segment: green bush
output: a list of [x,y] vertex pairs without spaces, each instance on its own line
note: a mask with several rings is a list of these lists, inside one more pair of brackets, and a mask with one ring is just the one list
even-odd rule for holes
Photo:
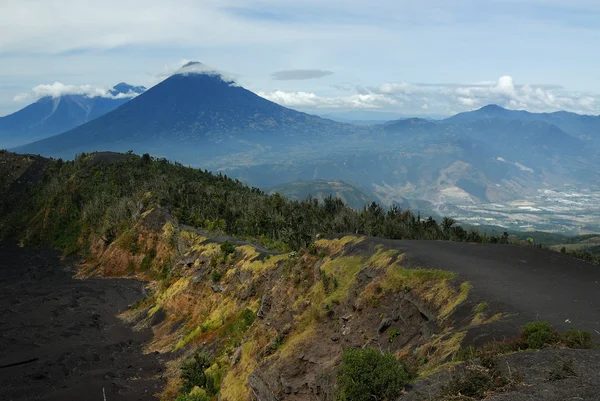
[[235,246],[229,241],[227,240],[221,244],[220,247],[221,250],[224,256],[224,258],[230,254],[231,254],[235,253]]
[[521,341],[525,348],[532,349],[540,349],[557,343],[560,337],[559,335],[552,325],[546,322],[530,322],[525,325],[521,334]]
[[215,269],[211,271],[211,279],[215,284],[219,282],[222,279],[223,275],[219,270]]
[[182,390],[184,393],[188,393],[195,387],[205,390],[209,394],[215,394],[215,387],[213,378],[204,372],[211,366],[211,359],[209,355],[203,352],[197,352],[191,360],[184,362],[181,368],[181,379],[183,379]]
[[347,349],[342,356],[342,364],[338,372],[337,381],[336,401],[366,401],[391,400],[399,395],[409,380],[409,375],[403,364],[390,353],[384,353],[372,348],[364,349]]
[[572,348],[589,349],[594,348],[595,344],[591,334],[589,331],[582,331],[575,329],[570,329],[565,332],[563,337],[563,341],[567,347]]

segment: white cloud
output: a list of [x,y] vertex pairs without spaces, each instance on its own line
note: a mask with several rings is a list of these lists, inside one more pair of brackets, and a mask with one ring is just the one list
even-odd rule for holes
[[[505,75],[492,82],[488,82],[472,84],[427,84],[385,83],[378,86],[367,88],[368,93],[393,96],[403,104],[405,112],[417,111],[422,104],[427,104],[432,111],[448,114],[474,109],[490,104],[496,104],[511,109],[522,109],[534,112],[549,112],[563,110],[584,114],[600,114],[600,94],[569,91],[560,86],[554,85],[516,84],[512,76]],[[359,88],[360,92],[365,89]]]
[[549,112],[563,110],[584,114],[600,114],[600,94],[584,93],[566,90],[560,86],[552,85],[516,84],[512,76],[504,75],[495,81],[471,84],[435,84],[392,82],[370,87],[357,86],[353,88],[355,94],[336,96],[322,96],[316,91],[289,91],[279,90],[272,92],[260,92],[259,95],[277,103],[291,107],[322,109],[378,109],[410,115],[449,115],[482,107],[489,104],[496,104],[511,109],[522,109],[534,112]]
[[113,99],[122,99],[135,97],[139,94],[131,91],[127,93],[119,93],[116,95],[111,94],[109,90],[88,85],[70,85],[59,82],[55,82],[52,84],[40,84],[31,89],[31,93],[23,93],[16,95],[13,99],[16,103],[34,98],[40,98],[49,96],[55,98],[66,95],[80,95],[92,98],[95,97],[101,97]]
[[14,102],[22,102],[27,101],[30,97],[31,96],[27,93],[21,93],[14,96],[13,99]]
[[237,86],[237,79],[234,75],[217,69],[199,62],[189,61],[172,73],[175,75],[181,75],[200,74],[220,77],[224,81],[229,83],[233,86]]
[[334,97],[327,97],[319,96],[314,93],[304,92],[292,92],[277,91],[269,93],[259,92],[258,95],[281,105],[291,107],[323,109],[381,109],[390,106],[396,105],[398,101],[391,97],[379,94],[357,94],[348,96]]

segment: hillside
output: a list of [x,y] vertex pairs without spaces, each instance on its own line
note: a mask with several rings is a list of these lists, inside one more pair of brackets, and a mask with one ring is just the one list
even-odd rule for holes
[[[353,369],[361,369],[362,358],[374,358],[372,368],[383,369],[384,387],[401,399],[414,399],[424,393],[441,400],[459,394],[471,372],[479,372],[480,385],[471,399],[481,399],[498,391],[506,395],[544,394],[550,386],[557,395],[564,394],[569,375],[549,383],[546,378],[556,364],[554,355],[572,359],[587,395],[597,391],[598,371],[591,368],[600,358],[599,352],[552,348],[589,348],[592,336],[579,331],[556,333],[538,342],[526,330],[518,337],[524,323],[542,317],[563,332],[567,328],[595,330],[598,320],[593,309],[598,269],[560,254],[527,247],[481,243],[506,242],[506,238],[482,236],[454,226],[452,220],[425,220],[394,207],[387,211],[373,205],[355,212],[333,197],[320,201],[290,201],[276,194],[268,195],[228,178],[154,158],[108,152],[80,156],[73,161],[65,162],[3,152],[0,156],[0,176],[6,177],[0,199],[0,236],[19,240],[22,245],[52,245],[67,254],[77,254],[85,259],[77,276],[128,277],[143,281],[146,295],[120,316],[138,329],[150,330],[151,335],[144,352],[157,354],[166,365],[161,400],[296,400],[355,400],[344,392],[358,391],[354,385],[344,385],[347,378],[356,384]],[[109,397],[117,399],[124,372],[118,371],[101,379],[114,384],[107,387]],[[545,282],[537,279],[542,270],[553,292],[562,294],[556,307],[544,300]],[[367,235],[401,239],[451,239],[469,242],[382,240]],[[371,390],[372,381],[358,381],[359,385]],[[549,370],[531,370],[532,362]],[[575,292],[579,303],[568,301]],[[409,380],[408,392],[399,393]]]
[[139,86],[132,86],[125,83],[118,83],[108,93],[109,97],[98,96],[94,97],[89,97],[85,95],[65,95],[58,97],[44,96],[34,103],[12,114],[0,118],[0,147],[5,149],[22,145],[59,134],[99,117],[117,108],[127,102],[134,96],[144,92],[146,88]]

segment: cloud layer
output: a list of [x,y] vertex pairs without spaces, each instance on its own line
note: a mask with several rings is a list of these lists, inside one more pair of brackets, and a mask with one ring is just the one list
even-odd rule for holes
[[259,92],[258,95],[284,106],[291,107],[311,108],[318,109],[380,109],[396,105],[397,101],[392,97],[384,95],[371,93],[367,94],[357,94],[349,96],[333,97],[322,97],[313,93],[305,92],[294,92],[290,93],[281,91],[276,91],[269,93]]
[[332,71],[313,69],[298,69],[296,70],[285,70],[272,73],[271,76],[274,80],[299,80],[316,79],[324,77],[333,74]]
[[374,86],[363,87],[359,86],[354,87],[355,94],[333,97],[322,96],[309,92],[291,92],[277,91],[266,93],[261,91],[261,96],[285,106],[318,109],[336,109],[340,108],[357,109],[376,109],[414,115],[433,114],[444,114],[449,115],[464,111],[476,109],[489,104],[496,104],[511,109],[523,109],[534,112],[549,112],[564,110],[584,114],[600,114],[600,94],[570,91],[555,85],[516,84],[511,76],[501,76],[496,81],[471,84],[434,84],[395,82],[389,82]]
[[13,97],[13,102],[20,102],[29,101],[49,96],[55,98],[67,95],[79,95],[91,98],[100,97],[114,99],[122,99],[135,97],[139,94],[132,91],[125,93],[119,93],[115,95],[110,93],[110,89],[99,88],[89,85],[70,85],[59,82],[55,82],[52,84],[43,84],[35,86],[30,93],[21,93]]

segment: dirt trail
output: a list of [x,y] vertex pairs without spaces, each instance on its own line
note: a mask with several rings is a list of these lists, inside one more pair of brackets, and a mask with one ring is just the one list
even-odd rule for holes
[[498,337],[514,334],[522,324],[531,321],[548,321],[561,331],[570,328],[589,330],[594,336],[596,341],[600,341],[600,266],[590,264],[559,253],[528,247],[521,247],[509,245],[460,243],[437,241],[398,241],[371,239],[407,253],[407,263],[422,266],[426,266],[455,271],[460,281],[470,281],[474,287],[470,297],[475,302],[487,302],[495,310],[510,313],[512,317],[486,329],[493,332],[486,334]]
[[0,400],[103,400],[105,395],[107,401],[156,400],[152,395],[160,390],[161,384],[162,365],[158,355],[143,355],[142,345],[149,337],[149,333],[134,332],[115,316],[141,297],[141,283],[132,280],[98,279],[78,280],[72,279],[73,269],[63,263],[54,251],[23,249],[13,244],[0,243],[0,362]]

